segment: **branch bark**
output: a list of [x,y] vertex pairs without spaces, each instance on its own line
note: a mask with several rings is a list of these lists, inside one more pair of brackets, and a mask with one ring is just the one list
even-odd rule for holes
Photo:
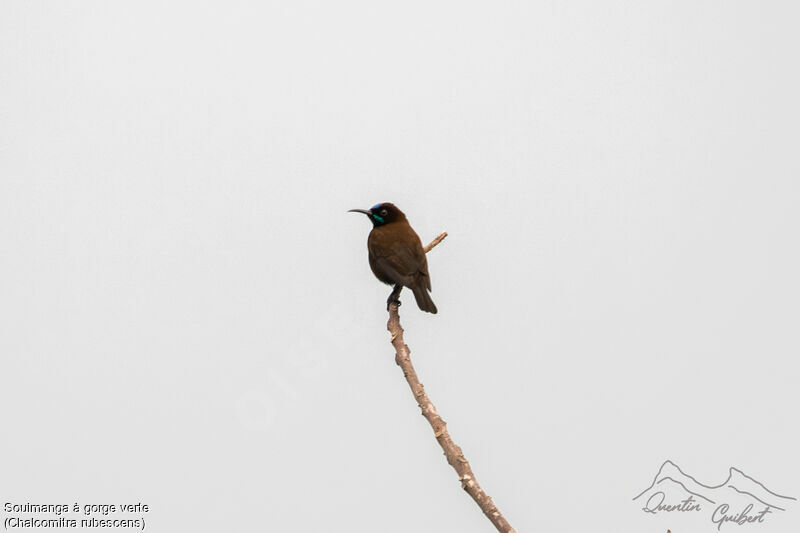
[[[479,484],[471,468],[460,447],[454,443],[448,432],[446,423],[438,413],[419,380],[410,358],[410,351],[403,338],[403,329],[400,323],[397,303],[390,303],[389,308],[389,317],[387,328],[391,334],[391,341],[396,351],[395,361],[402,369],[405,377],[423,415],[432,427],[436,439],[443,450],[449,464],[456,470],[463,489],[470,495],[497,530],[503,533],[514,533],[514,530]],[[426,253],[438,244],[448,235],[445,231],[437,237],[428,245],[424,249]]]

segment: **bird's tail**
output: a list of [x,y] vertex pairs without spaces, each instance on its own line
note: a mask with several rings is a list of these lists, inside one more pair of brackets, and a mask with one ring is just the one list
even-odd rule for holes
[[416,302],[420,310],[434,314],[437,314],[437,309],[428,292],[421,284],[416,284],[412,289]]

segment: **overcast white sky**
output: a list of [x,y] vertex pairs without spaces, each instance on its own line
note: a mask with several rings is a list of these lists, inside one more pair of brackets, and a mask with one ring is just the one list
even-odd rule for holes
[[[367,219],[345,211],[393,200],[426,242],[445,229],[451,236],[428,256],[438,316],[419,312],[408,293],[400,314],[420,377],[481,482],[518,532],[716,531],[707,518],[645,513],[630,499],[647,486],[666,458],[709,485],[723,482],[730,466],[738,467],[776,492],[799,497],[800,284],[798,3],[792,2],[207,2],[5,1],[0,6],[0,503],[148,503],[147,531],[404,532],[485,532],[493,529],[458,484],[402,378],[385,329],[387,288],[372,277],[366,258]],[[747,530],[764,533],[798,531],[800,504]]]

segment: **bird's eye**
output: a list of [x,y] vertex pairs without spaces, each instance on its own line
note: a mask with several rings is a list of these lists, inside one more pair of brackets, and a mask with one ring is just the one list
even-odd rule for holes
[[380,215],[386,217],[388,213],[386,209],[382,209],[380,213]]

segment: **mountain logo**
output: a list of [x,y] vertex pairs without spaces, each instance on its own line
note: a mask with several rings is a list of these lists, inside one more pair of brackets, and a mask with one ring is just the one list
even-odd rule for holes
[[775,513],[785,512],[797,502],[797,498],[779,494],[769,489],[762,483],[734,467],[729,468],[727,479],[719,485],[708,485],[685,473],[674,461],[668,460],[662,464],[649,487],[639,493],[633,500],[640,504],[642,511],[649,514],[670,513],[681,513],[707,515],[720,531],[723,525],[752,525],[765,522]]

